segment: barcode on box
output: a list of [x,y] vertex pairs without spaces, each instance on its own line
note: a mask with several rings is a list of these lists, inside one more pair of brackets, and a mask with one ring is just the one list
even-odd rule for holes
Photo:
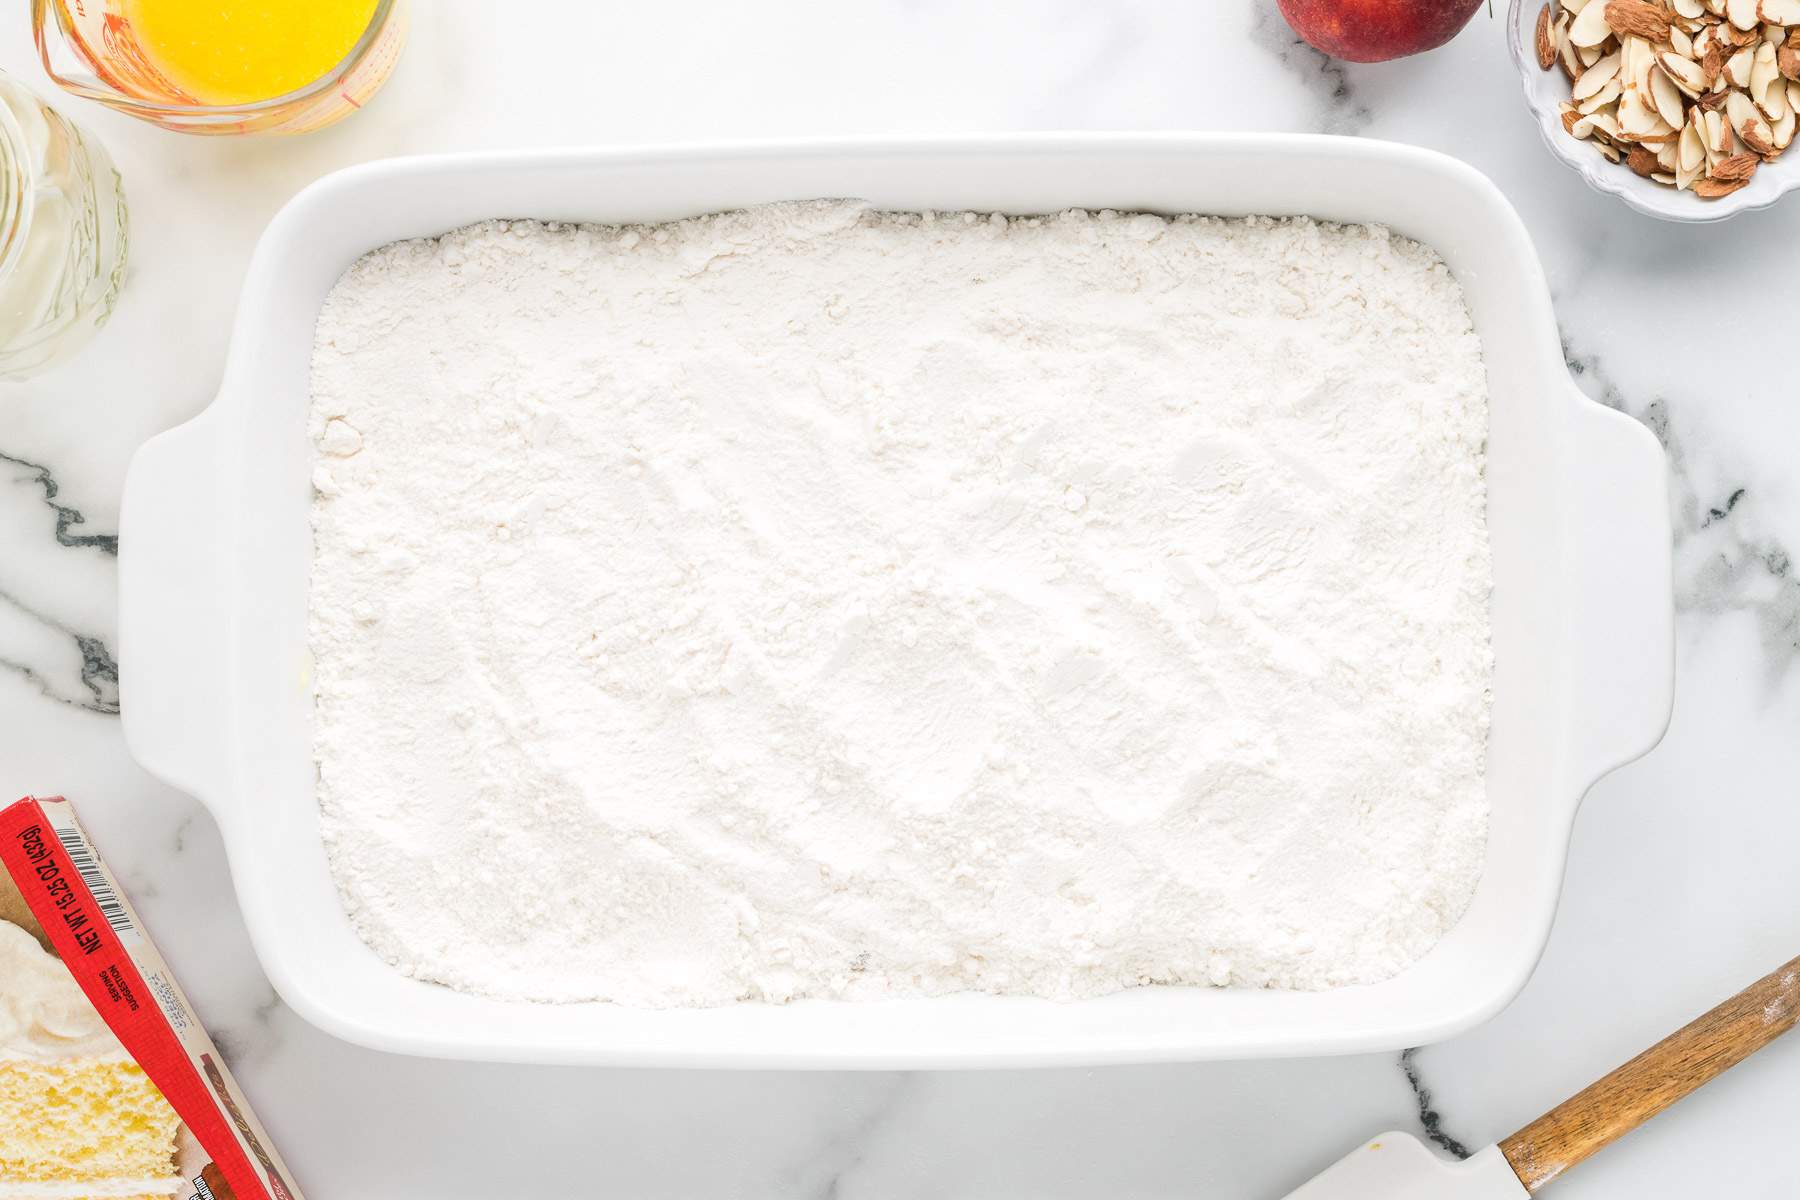
[[78,829],[70,828],[57,828],[56,833],[70,859],[103,916],[116,933],[121,935],[135,931],[129,914],[102,870],[97,859]]

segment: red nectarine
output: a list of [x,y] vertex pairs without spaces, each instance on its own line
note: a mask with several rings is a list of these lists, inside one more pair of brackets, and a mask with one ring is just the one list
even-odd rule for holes
[[1461,31],[1486,0],[1279,0],[1279,6],[1286,20],[1303,40],[1332,57],[1355,62],[1379,62],[1419,53],[1441,46]]

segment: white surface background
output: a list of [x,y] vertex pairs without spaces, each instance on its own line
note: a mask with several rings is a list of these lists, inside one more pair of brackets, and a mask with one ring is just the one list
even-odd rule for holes
[[[1277,1197],[1373,1131],[1420,1127],[1419,1100],[1394,1057],[991,1074],[722,1074],[476,1066],[389,1057],[336,1042],[298,1021],[271,992],[246,944],[214,826],[196,803],[153,782],[125,754],[101,657],[84,668],[77,637],[114,640],[114,562],[101,546],[59,544],[39,465],[86,522],[70,532],[112,532],[126,463],[139,442],[200,410],[216,386],[246,256],[267,219],[301,185],[334,168],[383,155],[476,148],[842,134],[1081,129],[1235,129],[1337,132],[1416,142],[1463,156],[1498,181],[1531,226],[1551,278],[1572,366],[1589,392],[1651,423],[1673,452],[1681,668],[1674,724],[1662,748],[1594,789],[1578,821],[1561,913],[1543,965],[1520,1001],[1489,1025],[1413,1059],[1446,1134],[1474,1146],[1497,1138],[1800,948],[1794,847],[1800,839],[1800,587],[1787,548],[1800,545],[1800,394],[1789,345],[1799,334],[1800,198],[1713,229],[1659,225],[1591,192],[1548,155],[1523,110],[1497,21],[1482,16],[1447,50],[1388,66],[1336,68],[1295,42],[1266,0],[1121,0],[969,5],[942,0],[631,4],[419,0],[411,42],[387,91],[344,125],[297,140],[184,139],[68,99],[62,106],[106,142],[127,179],[135,239],[128,288],[111,326],[69,367],[1,394],[0,460],[0,794],[63,793],[76,800],[313,1200],[411,1196]],[[1792,1196],[1800,1191],[1795,1141],[1800,1039],[1788,1039],[1555,1186],[1554,1197]],[[49,96],[18,5],[0,41],[0,66]]]

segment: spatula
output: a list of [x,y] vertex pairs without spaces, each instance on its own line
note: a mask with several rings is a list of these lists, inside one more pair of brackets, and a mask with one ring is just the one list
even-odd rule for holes
[[1518,1200],[1533,1195],[1568,1170],[1774,1040],[1800,1021],[1800,958],[1795,958],[1498,1143],[1461,1162],[1444,1161],[1409,1133],[1391,1131],[1374,1138],[1289,1195],[1288,1200]]

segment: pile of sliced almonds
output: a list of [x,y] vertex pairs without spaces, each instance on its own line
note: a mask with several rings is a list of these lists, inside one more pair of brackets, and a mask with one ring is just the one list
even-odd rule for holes
[[1626,163],[1639,176],[1714,199],[1745,187],[1761,164],[1776,158],[1793,144],[1800,115],[1800,0],[1551,0],[1538,16],[1535,53],[1544,70],[1560,65],[1572,83],[1572,97],[1562,105],[1562,125],[1575,138],[1590,140],[1609,161]]

